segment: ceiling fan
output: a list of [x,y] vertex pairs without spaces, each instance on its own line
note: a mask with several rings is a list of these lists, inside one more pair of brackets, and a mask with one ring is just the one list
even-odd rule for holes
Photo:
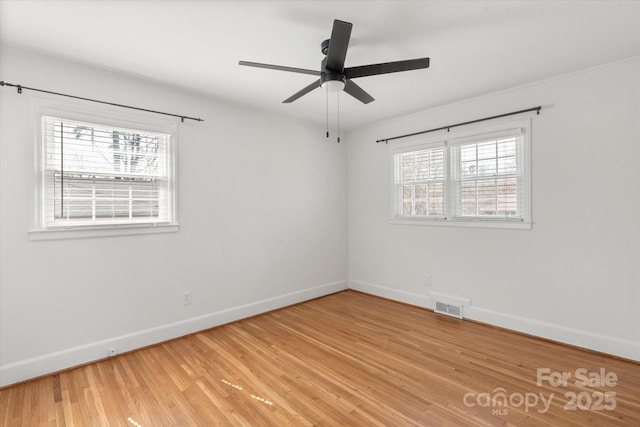
[[320,71],[314,70],[267,64],[244,61],[239,61],[239,65],[307,74],[318,76],[320,78],[283,101],[283,103],[290,103],[319,87],[327,88],[328,92],[339,92],[343,90],[366,105],[375,99],[352,80],[353,79],[368,76],[420,69],[429,68],[430,58],[423,58],[344,68],[344,65],[353,24],[335,19],[334,21],[330,39],[324,40],[321,44],[321,51],[325,56],[321,62]]

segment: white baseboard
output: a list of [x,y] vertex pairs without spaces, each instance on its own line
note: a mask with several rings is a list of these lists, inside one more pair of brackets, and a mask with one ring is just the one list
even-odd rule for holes
[[525,333],[563,343],[633,360],[640,361],[640,343],[603,335],[588,331],[571,328],[531,319],[471,306],[465,310],[465,317],[481,322]]
[[[551,340],[633,360],[640,361],[640,343],[607,336],[587,331],[570,328],[536,320],[489,310],[471,305],[465,308],[464,317],[473,320],[507,329],[532,335]],[[427,296],[389,288],[365,282],[350,280],[349,288],[385,298],[433,310],[433,300]]]
[[433,310],[434,306],[434,302],[433,299],[426,295],[422,295],[410,292],[398,290],[361,281],[350,280],[349,283],[349,289],[355,290],[381,297]]
[[126,352],[172,339],[259,314],[333,293],[348,289],[347,280],[324,284],[311,288],[282,295],[223,310],[144,330],[125,335],[87,344],[0,366],[0,386],[5,386],[91,362],[106,358],[109,348],[117,348],[119,353]]

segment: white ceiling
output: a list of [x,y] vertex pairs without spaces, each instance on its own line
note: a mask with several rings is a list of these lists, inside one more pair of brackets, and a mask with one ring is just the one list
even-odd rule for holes
[[[316,90],[290,104],[281,104],[283,100],[313,81],[315,76],[239,66],[238,61],[243,60],[319,70],[321,58],[320,43],[329,36],[334,18],[351,22],[353,27],[346,63],[347,67],[423,57],[431,57],[430,69],[360,78],[355,81],[375,98],[374,102],[364,105],[347,95],[340,96],[340,123],[343,128],[350,128],[626,58],[640,55],[640,1],[254,1],[0,1],[0,42],[22,47],[200,91],[225,100],[323,123],[326,117],[325,92]],[[53,80],[45,90],[57,90]],[[29,81],[12,82],[29,86]]]

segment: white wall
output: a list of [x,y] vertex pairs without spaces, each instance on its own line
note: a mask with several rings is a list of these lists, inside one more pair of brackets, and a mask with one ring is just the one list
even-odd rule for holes
[[[640,78],[640,59],[626,61],[450,105],[360,129],[349,134],[348,164],[349,178],[349,287],[431,308],[433,301],[427,296],[430,290],[453,296],[472,299],[466,313],[469,318],[633,359],[640,360]],[[390,224],[390,153],[395,143],[375,144],[379,139],[537,106],[544,106],[540,116],[533,114],[532,141],[533,230],[478,229]],[[432,275],[432,286],[425,286],[426,274]]]
[[[203,124],[189,121],[178,124],[178,184],[180,229],[179,233],[33,242],[29,240],[34,186],[34,145],[29,126],[30,98],[44,96],[26,90],[20,96],[11,88],[0,88],[0,386],[106,356],[109,347],[125,351],[264,311],[347,288],[346,144],[327,143],[323,128],[267,113],[255,111],[152,82],[3,46],[0,58],[0,76],[5,82],[203,118]],[[182,291],[193,291],[193,305],[182,306]]]

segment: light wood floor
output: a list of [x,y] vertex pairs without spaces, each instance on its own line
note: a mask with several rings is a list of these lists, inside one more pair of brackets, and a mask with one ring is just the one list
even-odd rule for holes
[[[448,318],[425,310],[350,291],[345,291],[172,341],[6,389],[0,391],[0,426],[61,425],[74,426],[205,426],[226,425],[277,426],[301,425],[350,426],[465,425],[640,426],[640,364],[577,349],[471,322]],[[551,385],[546,379],[537,385],[537,368],[548,368],[548,374],[571,373],[566,384]],[[587,375],[590,384],[575,384]],[[608,383],[601,381],[602,368]]]

